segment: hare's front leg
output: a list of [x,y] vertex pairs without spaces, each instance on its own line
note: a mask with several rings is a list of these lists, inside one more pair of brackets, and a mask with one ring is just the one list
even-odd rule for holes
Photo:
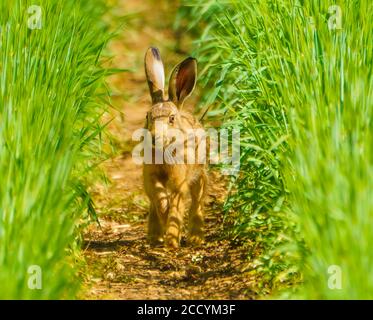
[[165,241],[166,245],[175,248],[179,247],[180,242],[184,216],[185,206],[184,202],[187,188],[187,186],[184,182],[183,184],[178,190],[172,193],[170,201],[170,210],[167,222],[166,234]]
[[152,245],[163,243],[164,239],[164,235],[166,230],[166,225],[169,207],[168,200],[168,196],[166,190],[161,183],[157,182],[150,188],[149,197],[151,202],[150,207],[148,222],[148,237],[149,241]]
[[200,244],[203,240],[203,225],[204,221],[203,216],[203,204],[207,180],[205,173],[202,173],[199,179],[194,182],[191,186],[191,193],[192,201],[191,208],[189,216],[189,232],[188,241],[191,245],[195,245]]
[[158,214],[157,215],[156,205],[152,204],[150,206],[148,221],[148,239],[151,245],[155,245],[160,244],[163,242],[164,232],[164,226]]

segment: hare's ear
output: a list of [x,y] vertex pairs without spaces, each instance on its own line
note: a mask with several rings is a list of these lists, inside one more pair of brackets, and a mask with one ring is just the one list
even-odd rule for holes
[[156,48],[152,47],[147,50],[145,57],[145,71],[146,75],[153,104],[164,101],[164,82],[165,84],[164,67],[161,58],[159,50]]
[[195,86],[197,77],[197,64],[196,59],[189,57],[176,66],[173,71],[170,78],[168,94],[169,94],[169,98],[177,107],[181,108],[186,98],[190,96]]

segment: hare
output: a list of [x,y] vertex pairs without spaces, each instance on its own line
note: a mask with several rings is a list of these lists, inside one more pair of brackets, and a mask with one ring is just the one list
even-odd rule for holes
[[[201,163],[187,164],[184,160],[183,163],[144,164],[143,168],[144,186],[145,191],[150,201],[150,208],[148,222],[148,241],[154,245],[164,243],[167,247],[179,248],[183,224],[186,198],[191,195],[191,204],[189,216],[188,237],[188,244],[200,244],[203,240],[203,204],[207,180],[205,164]],[[183,103],[191,94],[195,86],[197,74],[197,64],[194,58],[189,57],[176,66],[171,74],[168,91],[168,99],[165,98],[164,81],[164,69],[159,50],[152,47],[147,50],[145,57],[145,70],[152,102],[152,106],[147,115],[146,128],[152,134],[152,149],[154,153],[156,141],[163,140],[163,151],[171,142],[166,133],[171,129],[176,129],[184,133],[189,129],[203,129],[202,125],[189,113],[182,111]],[[156,121],[161,124],[162,132],[156,132]],[[182,144],[185,146],[185,139]],[[194,147],[198,149],[198,144]]]

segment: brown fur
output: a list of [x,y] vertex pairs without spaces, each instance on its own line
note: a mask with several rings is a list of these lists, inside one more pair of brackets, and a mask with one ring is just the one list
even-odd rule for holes
[[[189,216],[188,242],[192,244],[199,244],[203,239],[203,204],[207,181],[207,177],[204,164],[184,164],[144,164],[143,171],[145,191],[150,201],[150,208],[148,224],[148,240],[153,244],[165,242],[166,246],[179,247],[183,225],[186,200],[189,194],[191,198],[191,204]],[[184,132],[188,129],[203,129],[202,125],[190,114],[181,110],[184,101],[191,93],[194,88],[196,79],[196,61],[191,58],[186,59],[175,68],[171,76],[169,89],[170,101],[164,100],[163,66],[158,49],[150,48],[147,52],[145,58],[145,68],[153,105],[147,117],[147,128],[151,131],[153,138],[157,139],[154,130],[154,121],[161,121],[167,128],[171,127],[179,129]],[[171,141],[165,141],[165,147]],[[198,150],[198,142],[195,149]]]

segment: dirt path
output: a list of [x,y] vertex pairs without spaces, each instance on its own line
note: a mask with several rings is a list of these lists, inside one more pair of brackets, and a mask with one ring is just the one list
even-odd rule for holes
[[123,31],[123,35],[110,43],[110,49],[114,57],[113,66],[120,68],[130,68],[133,72],[116,75],[110,79],[110,84],[115,94],[112,102],[120,111],[116,112],[112,111],[108,118],[115,117],[109,128],[114,140],[121,151],[120,155],[104,163],[103,166],[110,182],[108,186],[96,185],[93,192],[102,229],[92,224],[85,234],[85,257],[88,264],[88,273],[83,298],[88,299],[235,299],[254,298],[252,269],[245,259],[245,249],[231,245],[228,241],[220,239],[222,224],[221,207],[226,190],[223,179],[214,172],[210,172],[210,185],[206,205],[206,244],[201,248],[192,248],[184,246],[177,250],[162,248],[151,248],[146,241],[146,219],[148,204],[142,185],[142,168],[132,163],[131,154],[133,144],[131,137],[133,131],[142,127],[150,102],[143,67],[143,58],[145,50],[151,45],[156,45],[161,49],[168,75],[171,67],[183,57],[173,52],[175,38],[165,17],[172,17],[174,9],[169,7],[169,1],[122,0],[116,9],[120,12],[138,12],[138,16]]

